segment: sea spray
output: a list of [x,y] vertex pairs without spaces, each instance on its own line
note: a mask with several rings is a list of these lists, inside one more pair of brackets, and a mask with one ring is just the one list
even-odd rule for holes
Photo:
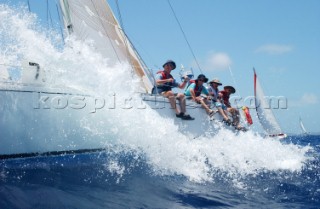
[[[58,48],[47,33],[34,26],[37,20],[34,15],[21,12],[4,5],[0,5],[1,27],[1,37],[4,44],[0,51],[1,61],[9,65],[20,65],[22,60],[29,59],[38,62],[45,71],[48,79],[45,85],[49,87],[56,86],[63,88],[70,88],[82,92],[85,96],[86,101],[94,101],[88,107],[79,122],[79,127],[71,131],[82,133],[81,137],[91,140],[101,140],[106,148],[116,153],[132,153],[145,161],[153,175],[164,176],[178,175],[197,182],[213,182],[217,177],[216,173],[222,173],[232,179],[249,175],[257,175],[262,172],[274,172],[284,170],[291,172],[300,171],[309,160],[306,153],[312,149],[308,146],[299,146],[291,144],[285,144],[271,138],[264,138],[250,131],[243,133],[235,133],[229,130],[222,129],[213,137],[204,137],[194,138],[180,132],[172,119],[163,117],[157,112],[142,102],[139,92],[139,79],[131,74],[132,68],[126,63],[120,63],[116,65],[109,65],[108,58],[97,53],[89,40],[81,42],[74,37],[69,37],[66,41],[66,46],[62,49]],[[106,164],[105,168],[121,178],[130,168],[123,166],[116,156]],[[60,134],[69,140],[66,132],[68,123],[62,130]],[[236,180],[235,185],[242,186]],[[36,124],[28,124],[31,128]],[[48,119],[53,119],[51,114]]]

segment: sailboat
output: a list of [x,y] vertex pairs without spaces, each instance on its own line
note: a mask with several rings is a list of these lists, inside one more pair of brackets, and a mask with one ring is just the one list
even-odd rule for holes
[[[93,94],[68,86],[45,85],[47,76],[45,68],[35,60],[24,60],[22,71],[21,81],[17,82],[6,80],[0,82],[0,100],[3,114],[0,120],[0,136],[1,140],[0,153],[0,159],[21,158],[39,156],[46,156],[101,151],[105,149],[106,139],[101,135],[90,137],[84,128],[79,125],[79,121],[89,120],[96,121],[102,121],[106,119],[96,114],[89,114],[81,109],[81,103],[84,99],[96,101]],[[220,121],[219,115],[215,114],[214,118],[209,118],[199,104],[189,101],[187,103],[187,110],[191,115],[195,116],[195,120],[186,122],[176,117],[167,99],[159,95],[152,95],[151,91],[154,85],[154,78],[117,21],[106,0],[60,0],[59,4],[63,25],[67,35],[81,41],[91,40],[91,46],[104,57],[108,58],[110,65],[126,64],[131,66],[132,71],[139,80],[139,88],[135,91],[140,94],[143,102],[150,108],[159,113],[162,118],[168,118],[172,119],[180,132],[194,138],[204,135],[214,135],[221,125],[214,121]],[[70,100],[77,111],[64,108],[66,104],[70,105]],[[228,128],[234,130],[233,126]]]
[[286,134],[282,132],[281,128],[276,119],[266,99],[264,92],[260,83],[257,75],[255,69],[253,69],[254,73],[254,86],[255,106],[256,112],[260,123],[267,136],[271,137],[275,137],[281,139],[286,137],[287,135]]
[[306,130],[301,118],[300,116],[299,119],[299,124],[303,135],[308,135],[308,134],[307,130]]

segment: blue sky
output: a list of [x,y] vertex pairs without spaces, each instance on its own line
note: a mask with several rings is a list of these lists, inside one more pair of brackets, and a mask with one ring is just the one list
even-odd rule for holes
[[[264,1],[242,0],[230,0],[226,1],[218,0],[170,0],[172,5],[204,74],[210,78],[217,77],[226,85],[235,85],[228,69],[230,65],[236,81],[236,88],[242,97],[253,96],[253,68],[254,66],[267,96],[285,96],[288,100],[288,109],[273,110],[280,124],[285,131],[291,133],[299,132],[298,119],[301,116],[307,129],[313,132],[320,132],[320,92],[319,87],[320,67],[320,1],[316,0],[272,0]],[[150,68],[160,67],[167,58],[175,60],[179,64],[183,64],[187,67],[192,66],[196,75],[200,73],[197,67],[171,10],[167,0],[148,1],[144,0],[137,0],[133,1],[119,1],[124,28]]]
[[[320,92],[319,88],[320,68],[320,0],[271,0],[265,1],[239,0],[169,0],[177,16],[203,72],[210,79],[218,77],[224,85],[234,85],[239,93],[243,98],[253,95],[253,68],[254,66],[267,96],[285,96],[288,100],[288,109],[273,110],[282,128],[288,133],[299,133],[298,118],[301,116],[308,131],[313,132],[320,132]],[[186,67],[192,67],[196,76],[201,72],[198,68],[171,10],[167,0],[118,0],[124,29],[148,66],[156,72],[167,59],[174,59],[178,65],[182,64]],[[45,8],[45,4],[39,4],[39,0],[30,0],[31,9],[40,6]],[[116,16],[118,16],[115,1],[111,0],[110,4]],[[232,70],[236,83],[234,83],[229,71],[229,65]],[[37,10],[41,18],[46,19],[46,13],[41,13]],[[174,75],[178,77],[179,68]],[[56,10],[53,3],[51,9]],[[3,4],[7,0],[0,0]]]

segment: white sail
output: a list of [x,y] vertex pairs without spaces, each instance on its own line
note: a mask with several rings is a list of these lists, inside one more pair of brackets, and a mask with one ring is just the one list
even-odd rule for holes
[[303,134],[307,134],[307,132],[302,121],[301,116],[299,119],[299,123]]
[[256,111],[260,122],[262,126],[266,133],[270,136],[280,136],[284,135],[272,111],[270,106],[267,101],[264,93],[260,83],[257,77],[255,70],[254,71],[254,87],[255,101]]
[[106,0],[60,0],[60,5],[63,16],[64,25],[69,35],[72,35],[81,40],[91,41],[96,50],[109,60],[109,64],[113,65],[117,63],[129,63],[133,68],[138,76],[142,79],[145,88],[147,92],[151,92],[153,86],[152,82],[152,77],[134,49],[130,42],[121,28]]

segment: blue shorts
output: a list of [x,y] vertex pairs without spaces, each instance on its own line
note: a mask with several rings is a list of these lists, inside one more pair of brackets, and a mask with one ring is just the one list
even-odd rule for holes
[[227,110],[227,107],[223,104],[219,102],[215,102],[214,104],[217,108],[221,107],[223,110]]
[[158,88],[154,87],[152,90],[152,94],[160,94],[160,95],[164,92],[170,91],[172,90],[168,90],[164,91],[162,88]]

